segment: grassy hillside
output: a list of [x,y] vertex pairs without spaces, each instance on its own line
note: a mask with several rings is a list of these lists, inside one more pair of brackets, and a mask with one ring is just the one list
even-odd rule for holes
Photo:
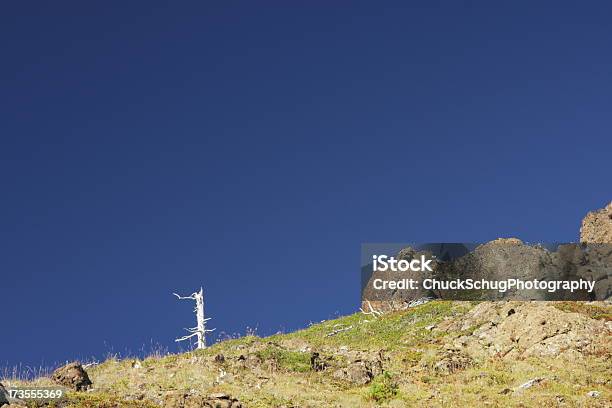
[[[611,305],[602,303],[584,303],[530,304],[520,303],[486,304],[435,301],[375,318],[360,313],[320,323],[300,331],[263,338],[252,336],[221,342],[201,351],[136,360],[109,360],[87,370],[95,388],[89,392],[72,393],[66,406],[82,407],[204,407],[201,397],[216,393],[227,393],[247,407],[402,407],[506,406],[531,407],[584,406],[609,407],[612,400],[612,372],[610,338]],[[551,328],[540,336],[541,327],[525,332],[518,331],[512,321],[528,321],[541,315],[534,325]],[[505,351],[502,347],[507,336],[515,344]],[[34,384],[50,384],[50,379],[40,378]],[[533,385],[520,387],[531,380]]]

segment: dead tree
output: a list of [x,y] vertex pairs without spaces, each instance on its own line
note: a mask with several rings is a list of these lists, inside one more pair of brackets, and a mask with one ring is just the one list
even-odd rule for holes
[[211,318],[205,318],[204,311],[203,289],[201,287],[200,291],[194,293],[189,296],[181,296],[175,293],[173,293],[178,299],[183,300],[185,299],[194,300],[196,304],[195,310],[197,322],[197,326],[193,328],[185,328],[191,334],[175,339],[175,342],[184,341],[196,336],[196,342],[195,344],[197,349],[202,349],[206,348],[206,333],[214,331],[216,329],[206,329],[206,322]]
[[370,311],[368,312],[367,312],[362,308],[360,308],[360,311],[365,315],[370,315],[374,317],[375,319],[382,315],[384,313],[383,312],[375,310],[370,302],[371,301],[366,301]]

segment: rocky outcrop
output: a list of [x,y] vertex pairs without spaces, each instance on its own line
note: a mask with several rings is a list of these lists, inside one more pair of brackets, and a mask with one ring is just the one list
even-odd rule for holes
[[76,391],[84,391],[90,388],[92,384],[87,373],[80,363],[74,362],[61,367],[54,371],[51,377],[52,381],[58,384]]
[[467,355],[461,352],[456,350],[450,349],[451,350],[446,350],[433,367],[436,372],[443,374],[451,374],[457,371],[465,369],[473,364],[473,360]]
[[373,380],[374,375],[371,369],[367,363],[363,361],[357,361],[350,363],[347,367],[338,369],[332,375],[334,378],[345,381],[349,382],[356,385],[363,385],[367,384]]
[[592,280],[596,282],[595,291],[597,299],[606,299],[612,296],[612,201],[605,207],[595,211],[589,212],[582,221],[580,232],[580,242],[588,244],[589,251],[585,256],[586,260],[582,259],[577,263],[580,267],[578,273],[583,278]]
[[263,364],[263,360],[260,357],[253,353],[254,354],[240,355],[237,360],[239,368],[246,369],[253,370],[259,368]]
[[[545,280],[554,278],[558,270],[554,264],[553,256],[545,248],[524,244],[521,240],[514,238],[500,238],[481,245],[468,254],[442,265],[437,274],[440,279],[447,279],[455,277],[470,278],[477,280],[504,280],[510,278],[515,278],[525,280],[532,280],[536,278]],[[462,299],[469,300],[476,294],[461,290],[457,291],[449,290],[435,291],[436,297],[450,299]],[[518,291],[510,291],[504,293],[489,291],[486,298],[512,298]],[[520,295],[527,299],[542,299],[543,293],[535,291],[521,291]]]
[[[612,244],[592,243],[580,245],[576,244],[568,244],[560,246],[558,250],[555,254],[559,270],[563,270],[567,275],[584,279],[595,283],[593,294],[588,294],[587,300],[604,300],[612,297]],[[582,297],[578,300],[584,300],[586,297]]]
[[[382,311],[386,311],[404,308],[410,301],[432,295],[431,291],[422,288],[411,290],[388,290],[382,291],[374,289],[373,283],[377,278],[386,281],[396,279],[398,273],[388,269],[384,271],[379,269],[370,273],[373,264],[369,264],[362,270],[362,274],[370,274],[362,293],[362,299],[368,299],[373,307],[377,310]],[[431,252],[427,251],[417,251],[410,247],[406,247],[398,252],[398,254],[394,257],[398,260],[408,260],[417,259],[422,255],[429,259],[433,258]],[[402,272],[402,278],[411,279],[421,281],[428,275],[425,272],[411,271]],[[434,259],[430,266],[435,270],[438,266],[438,261]],[[367,310],[370,306],[365,303],[361,307]]]
[[324,371],[328,366],[328,362],[317,352],[312,352],[311,355],[310,360],[310,364],[311,370],[316,371]]
[[589,212],[582,221],[580,232],[580,242],[591,243],[605,243],[612,244],[612,201],[607,206],[599,210]]
[[8,404],[7,392],[5,388],[1,382],[0,384],[0,407],[1,407],[6,404]]
[[342,356],[347,359],[342,367],[338,368],[331,375],[336,379],[348,382],[357,385],[364,385],[369,383],[378,375],[383,374],[383,366],[385,359],[381,350],[377,353],[366,353],[358,351],[352,351],[347,350],[339,352],[338,357]]
[[536,302],[506,302],[502,303],[482,302],[461,318],[441,323],[436,330],[466,332],[470,333],[451,339],[447,345],[447,349],[463,353],[475,358],[489,357],[510,358],[537,357],[558,357],[574,360],[593,353],[612,356],[612,326],[600,320],[595,320],[581,314],[563,312],[546,303]]

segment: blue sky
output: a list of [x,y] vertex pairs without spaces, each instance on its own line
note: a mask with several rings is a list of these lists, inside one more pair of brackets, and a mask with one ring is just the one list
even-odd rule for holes
[[1,13],[0,120],[0,291],[3,307],[0,335],[0,365],[52,363],[114,352],[136,352],[153,341],[176,352],[174,341],[192,321],[191,306],[170,295],[205,287],[207,312],[218,332],[243,333],[248,326],[267,335],[356,310],[358,304],[360,245],[365,242],[473,242],[513,235],[529,241],[576,241],[582,215],[610,201],[612,27],[607,3],[517,2],[504,4],[485,2],[335,3],[237,2],[212,5],[206,2],[106,2],[97,4],[65,1],[3,3]]

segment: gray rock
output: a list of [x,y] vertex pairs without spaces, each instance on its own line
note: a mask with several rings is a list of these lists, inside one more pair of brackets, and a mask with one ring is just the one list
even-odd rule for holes
[[599,210],[588,213],[582,221],[580,232],[580,241],[588,243],[612,243],[612,201],[606,207]]
[[8,394],[5,388],[1,382],[0,385],[0,407],[5,404],[8,404]]
[[450,374],[460,370],[462,370],[472,365],[473,363],[472,359],[469,356],[465,355],[458,351],[454,350],[450,350],[445,352],[441,359],[434,365],[434,370],[443,374]]
[[372,372],[366,363],[362,361],[358,361],[351,363],[348,367],[339,369],[332,374],[334,378],[350,382],[357,385],[363,385],[367,384],[372,381],[374,376]]
[[535,385],[540,383],[545,379],[541,377],[537,377],[526,382],[518,387],[518,390],[521,390],[530,388]]
[[587,393],[587,396],[595,398],[599,397],[601,394],[601,392],[597,391],[591,391]]
[[255,354],[247,354],[246,356],[241,354],[238,358],[238,364],[243,368],[250,369],[252,370],[260,367],[263,363],[262,359],[260,358]]
[[[431,297],[432,292],[421,288],[413,290],[384,290],[386,291],[375,290],[372,283],[375,279],[392,280],[397,277],[397,273],[390,270],[385,271],[377,270],[372,273],[364,290],[362,295],[364,299],[368,299],[371,303],[372,307],[378,311],[385,312],[395,309],[402,309],[408,306],[412,301]],[[417,259],[422,255],[426,256],[430,260],[433,255],[427,251],[418,251],[410,247],[406,247],[398,252],[396,259],[409,261],[413,259]],[[421,281],[429,275],[425,272],[406,271],[402,273],[402,278],[411,279]],[[361,303],[364,310],[369,310],[369,306],[364,302]],[[438,262],[434,260],[431,265],[434,270],[436,269]]]
[[209,397],[211,399],[230,399],[230,397],[228,394],[224,393],[212,393],[214,394],[210,394]]
[[324,371],[327,366],[324,360],[323,360],[318,352],[312,352],[310,358],[310,366],[313,371]]

